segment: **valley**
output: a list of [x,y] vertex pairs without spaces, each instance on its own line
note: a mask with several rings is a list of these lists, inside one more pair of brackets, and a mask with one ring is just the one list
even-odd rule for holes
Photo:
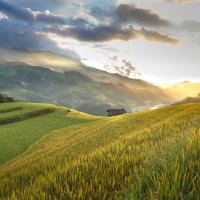
[[117,74],[113,74],[93,68],[88,67],[83,65],[78,68],[69,68],[62,72],[53,70],[39,66],[33,66],[23,63],[10,63],[0,64],[0,94],[6,94],[13,97],[18,101],[42,102],[55,104],[61,106],[65,106],[84,112],[95,115],[105,116],[108,108],[124,107],[127,111],[131,112],[135,109],[141,107],[150,108],[156,105],[173,103],[174,99],[162,89],[160,87],[139,79],[131,79]]

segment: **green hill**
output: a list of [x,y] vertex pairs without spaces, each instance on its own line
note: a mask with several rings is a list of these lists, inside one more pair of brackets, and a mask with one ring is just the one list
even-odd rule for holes
[[114,107],[125,107],[127,111],[131,111],[137,107],[145,106],[150,107],[160,104],[167,104],[173,102],[172,98],[168,95],[160,88],[154,85],[139,79],[130,79],[116,74],[112,74],[96,69],[83,66],[74,70],[71,68],[61,72],[37,66],[36,67],[21,63],[5,63],[0,65],[0,82],[2,83],[0,86],[0,93],[5,93],[13,97],[17,100],[21,101],[40,102],[51,103],[72,108],[95,115],[106,115],[106,109]]
[[[200,149],[199,137],[200,117],[200,104],[190,104],[186,105],[173,106],[160,109],[108,118],[98,118],[98,120],[87,123],[80,124],[80,112],[75,115],[72,111],[73,119],[78,124],[51,132],[39,140],[27,151],[21,155],[0,167],[0,199],[18,199],[22,200],[31,199],[55,199],[84,200],[131,199],[135,200],[152,199],[165,199],[169,200],[180,199],[185,199],[198,200],[200,191],[200,179],[199,175],[200,167],[199,155]],[[39,129],[43,129],[42,125],[46,125],[46,128],[54,124],[54,120],[59,122],[54,112],[45,116],[49,119],[35,119],[41,126],[33,126],[29,124],[26,130],[34,127],[37,128],[31,135],[38,134]],[[88,116],[82,116],[81,120],[96,120]],[[3,131],[8,125],[0,126],[0,138]],[[5,133],[3,137],[12,142],[12,137],[8,137],[8,133]],[[56,115],[63,119],[59,113],[65,112],[61,110]],[[17,125],[17,122],[11,125]],[[61,123],[63,127],[67,126]],[[9,151],[9,145],[6,151]]]
[[72,112],[66,113],[68,109],[63,107],[59,107],[52,105],[48,104],[44,104],[24,103],[18,102],[16,103],[6,103],[0,104],[0,164],[10,160],[10,159],[14,158],[25,151],[33,144],[42,137],[49,132],[57,129],[65,127],[83,123],[95,120],[98,118],[88,115],[73,110],[69,110]]

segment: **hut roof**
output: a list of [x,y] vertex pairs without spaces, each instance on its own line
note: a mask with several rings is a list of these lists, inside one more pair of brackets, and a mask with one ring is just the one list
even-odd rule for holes
[[126,113],[126,111],[123,107],[123,109],[108,109],[107,111],[109,116],[110,115],[120,115]]

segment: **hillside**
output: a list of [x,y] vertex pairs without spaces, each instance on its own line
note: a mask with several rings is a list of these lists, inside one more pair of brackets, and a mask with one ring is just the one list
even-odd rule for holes
[[49,68],[35,67],[21,63],[5,63],[0,65],[0,82],[2,83],[0,86],[0,92],[5,93],[16,98],[17,100],[21,101],[42,102],[51,103],[76,109],[92,114],[99,115],[106,115],[106,109],[114,107],[125,107],[128,111],[132,111],[133,108],[142,106],[151,107],[158,104],[166,104],[174,102],[172,98],[160,88],[154,85],[139,79],[130,79],[122,76],[83,66],[79,68],[66,68],[63,72],[47,69]]
[[74,60],[70,56],[65,56],[61,54],[57,54],[50,51],[34,51],[26,49],[27,50],[20,49],[14,50],[0,47],[0,62],[4,64],[11,63],[18,63],[19,65],[19,60],[21,64],[23,63],[27,63],[28,65],[39,66],[41,65],[47,68],[51,68],[55,70],[62,71],[66,69],[67,70],[79,70],[82,68],[82,64],[80,63],[79,58],[73,55]]
[[185,82],[178,83],[170,86],[165,89],[166,92],[171,95],[176,99],[176,101],[178,100],[179,101],[189,96],[193,96],[193,97],[197,95],[195,94],[198,94],[200,90],[200,83],[192,83],[188,81],[183,81]]
[[88,115],[73,110],[69,110],[72,112],[66,113],[69,109],[48,104],[44,104],[24,103],[16,102],[18,103],[6,103],[0,104],[0,164],[6,162],[27,150],[29,147],[46,134],[54,130],[65,127],[92,121],[98,118]]
[[22,155],[6,164],[0,166],[0,199],[15,199],[26,200],[27,196],[31,199],[52,199],[87,200],[89,199],[96,200],[100,198],[103,200],[112,199],[131,199],[135,200],[150,199],[199,199],[199,191],[200,179],[199,175],[200,167],[199,156],[200,146],[199,142],[200,110],[200,104],[190,104],[186,105],[173,106],[155,110],[109,118],[105,118],[85,124],[71,126],[63,129],[51,132],[43,138]]
[[191,103],[195,103],[200,102],[200,92],[197,96],[193,97],[189,97],[185,98],[182,100],[175,103],[174,105],[185,104]]

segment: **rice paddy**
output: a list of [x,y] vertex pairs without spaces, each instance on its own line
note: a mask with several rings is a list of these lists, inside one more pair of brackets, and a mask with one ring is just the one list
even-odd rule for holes
[[[42,200],[50,199],[69,200],[105,200],[109,199],[140,200],[146,199],[179,200],[183,200],[187,199],[196,200],[200,200],[200,128],[200,104],[190,104],[186,105],[173,106],[151,111],[123,115],[117,117],[92,119],[86,117],[87,123],[77,124],[48,133],[17,158],[0,166],[0,199],[25,200],[28,198]],[[55,117],[43,122],[50,125]],[[3,125],[0,129],[0,139],[1,137],[1,129]]]
[[71,113],[66,113],[67,108],[53,106],[55,105],[45,104],[23,103],[17,102],[19,103],[6,103],[0,104],[0,111],[4,112],[0,113],[0,165],[18,156],[28,149],[38,140],[43,137],[50,132],[57,129],[77,124],[80,124],[96,120],[96,118],[86,114],[71,110]]

